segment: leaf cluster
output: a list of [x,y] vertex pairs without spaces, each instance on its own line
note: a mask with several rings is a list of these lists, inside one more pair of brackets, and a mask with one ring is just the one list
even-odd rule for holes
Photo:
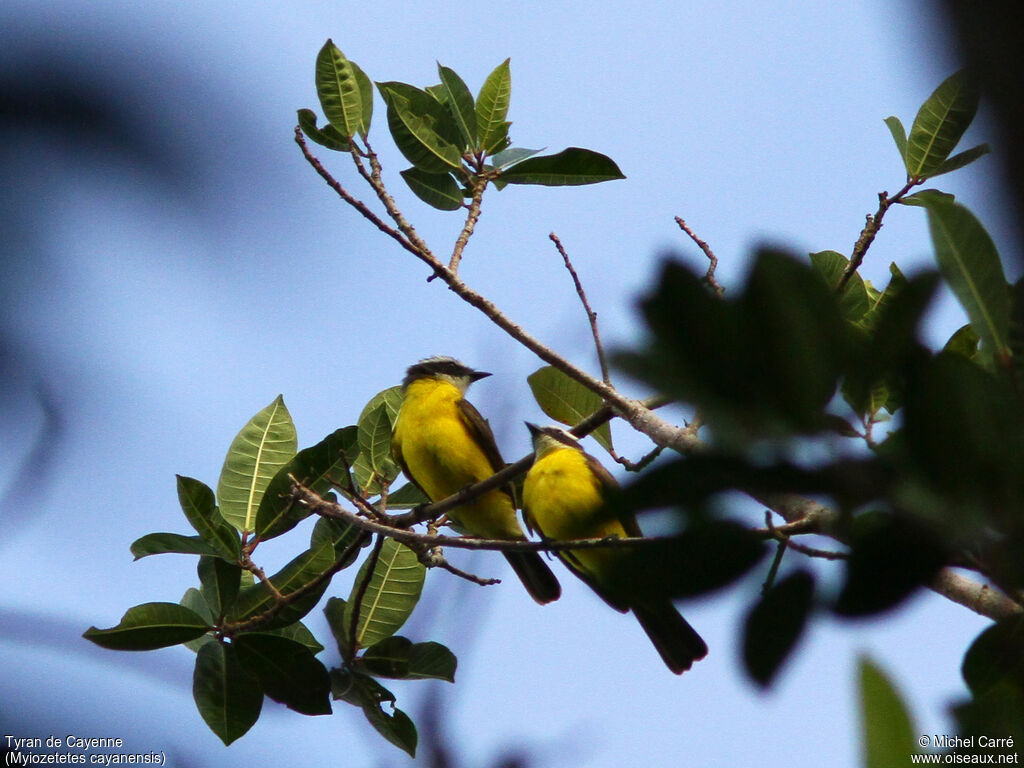
[[[419,601],[426,570],[416,553],[391,539],[379,540],[362,561],[348,600],[329,598],[325,611],[342,663],[330,671],[317,657],[324,649],[301,620],[320,602],[334,574],[356,562],[369,541],[366,532],[341,520],[319,517],[311,530],[308,547],[272,576],[266,576],[252,559],[258,545],[295,529],[311,512],[293,501],[292,478],[326,497],[335,492],[364,504],[380,503],[399,472],[390,455],[390,434],[402,395],[396,386],[375,395],[365,407],[356,424],[338,430],[299,452],[293,423],[281,396],[248,420],[229,447],[216,491],[194,478],[177,477],[179,503],[195,535],[161,532],[144,535],[130,546],[136,559],[166,553],[198,555],[198,588],[190,588],[178,603],[152,602],[130,608],[116,626],[105,629],[89,628],[83,637],[112,650],[139,651],[184,644],[197,653],[192,689],[198,710],[209,727],[227,744],[244,734],[258,719],[265,696],[305,715],[331,714],[331,698],[356,706],[386,739],[414,755],[417,741],[416,727],[377,678],[454,680],[456,658],[438,642],[415,643],[397,634]],[[393,507],[407,507],[425,501],[418,489],[407,485],[391,495]]]
[[[846,255],[827,250],[804,257],[765,248],[755,253],[744,285],[724,298],[708,290],[704,278],[678,259],[666,261],[654,286],[639,304],[649,332],[643,348],[620,353],[616,361],[625,371],[699,410],[707,428],[708,450],[658,466],[625,488],[618,502],[629,512],[675,507],[690,531],[728,523],[721,513],[727,493],[740,491],[769,506],[773,499],[802,497],[822,500],[838,512],[826,532],[810,514],[799,532],[826,533],[844,543],[840,589],[821,588],[813,571],[798,566],[775,578],[790,538],[782,534],[761,596],[752,605],[745,625],[744,658],[750,676],[761,685],[770,684],[815,612],[856,618],[888,611],[934,579],[944,565],[965,565],[979,571],[1012,596],[1024,590],[1024,390],[1021,386],[1024,287],[1008,285],[996,247],[975,214],[948,194],[930,188],[896,201],[925,210],[934,247],[936,270],[907,276],[893,263],[888,285],[880,290],[858,275]],[[907,138],[895,117],[888,120],[910,180],[917,184],[967,164],[988,150],[983,146],[951,155],[974,115],[978,102],[965,73],[955,74],[926,100]],[[918,338],[932,298],[943,283],[959,301],[968,321],[939,351],[928,349]],[[740,549],[736,542],[705,555],[710,561]],[[842,447],[854,440],[860,450]]]
[[[510,62],[507,58],[488,75],[475,97],[454,69],[437,64],[439,82],[422,88],[398,81],[377,82],[375,87],[386,105],[386,120],[391,137],[411,167],[400,172],[403,179],[416,196],[438,210],[452,211],[468,206],[492,181],[499,190],[507,185],[537,185],[552,186],[583,185],[624,178],[617,165],[605,155],[573,146],[553,155],[540,155],[541,150],[511,147],[508,116],[511,92]],[[373,95],[370,79],[328,39],[316,59],[316,89],[327,124],[318,129],[316,114],[307,108],[298,111],[299,126],[309,139],[331,150],[360,153],[355,137],[366,141],[373,112]]]

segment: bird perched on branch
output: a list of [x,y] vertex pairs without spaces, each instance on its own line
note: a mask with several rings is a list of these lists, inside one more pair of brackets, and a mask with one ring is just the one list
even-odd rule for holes
[[[463,396],[470,384],[491,374],[473,370],[452,357],[437,356],[425,359],[409,367],[403,382],[404,399],[395,423],[392,439],[392,452],[402,471],[433,501],[439,501],[474,483],[484,480],[505,466],[491,430],[477,409]],[[486,492],[478,498],[452,509],[447,515],[457,529],[472,535],[495,539],[525,540],[525,536],[517,518],[513,487],[508,486]],[[556,600],[562,592],[557,579],[537,552],[506,552],[505,557],[534,600],[541,604]]]
[[[633,514],[619,516],[605,508],[607,490],[618,486],[613,477],[595,458],[585,453],[573,435],[558,427],[540,427],[528,423],[534,447],[534,461],[525,479],[523,513],[528,528],[547,539],[560,540],[618,537],[638,537],[642,535]],[[679,675],[707,655],[706,643],[665,597],[638,598],[622,585],[624,565],[629,556],[624,549],[610,548],[562,549],[557,554],[570,570],[587,584],[610,606],[621,612],[632,611],[671,671]]]

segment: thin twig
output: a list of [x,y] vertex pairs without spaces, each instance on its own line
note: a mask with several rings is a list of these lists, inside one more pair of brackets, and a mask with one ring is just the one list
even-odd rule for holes
[[718,263],[717,258],[707,243],[696,235],[681,217],[676,216],[675,221],[682,231],[687,234],[690,238],[703,252],[709,261],[709,266],[703,280],[720,298],[723,295],[725,290],[717,281],[715,275]]
[[329,173],[315,156],[310,151],[300,128],[295,127],[295,140],[302,152],[305,159],[324,180],[345,202],[356,210],[379,229],[397,242],[405,249],[415,255],[420,256],[417,248],[398,231],[391,227],[382,220],[364,203],[353,196]]
[[456,576],[481,586],[488,586],[500,584],[502,580],[495,578],[483,578],[462,570],[451,564],[443,555],[442,546],[430,547],[408,541],[405,545],[417,552],[420,562],[429,568],[438,567],[451,573]]
[[923,182],[919,179],[909,179],[903,188],[890,198],[885,191],[878,193],[879,207],[874,215],[867,214],[865,224],[855,244],[851,253],[850,261],[836,288],[836,294],[841,293],[852,276],[861,265],[875,237],[881,228],[885,214],[892,205],[898,203],[915,186]]
[[472,199],[468,207],[467,217],[464,225],[457,238],[448,267],[453,274],[457,274],[462,255],[474,230],[482,211],[482,197],[489,181],[485,178],[480,178],[474,186]]
[[223,636],[229,636],[242,631],[252,631],[264,625],[273,619],[287,606],[329,581],[336,573],[349,565],[356,551],[361,548],[368,537],[369,533],[362,533],[350,542],[341,555],[336,554],[334,563],[330,568],[319,574],[309,582],[291,592],[281,595],[280,599],[275,599],[274,604],[262,613],[241,621],[223,624],[218,629]]
[[558,551],[570,549],[613,548],[649,545],[654,542],[676,540],[675,536],[653,537],[609,537],[572,540],[552,540],[538,541],[495,539],[418,533],[407,528],[384,524],[360,516],[337,504],[324,499],[314,492],[298,483],[293,483],[292,492],[299,501],[309,507],[313,513],[329,518],[338,519],[369,532],[390,537],[412,548],[423,546],[429,547],[444,546],[465,549],[510,552]]
[[610,453],[614,460],[621,465],[628,471],[633,472],[640,472],[652,463],[664,450],[664,446],[656,446],[655,448],[635,462],[623,457],[612,451]]
[[611,384],[608,364],[600,336],[597,321],[597,314],[592,310],[580,279],[566,251],[556,233],[551,232],[548,237],[555,245],[563,260],[565,266],[572,278],[576,292],[586,312],[591,329],[600,366],[603,380],[607,385]]

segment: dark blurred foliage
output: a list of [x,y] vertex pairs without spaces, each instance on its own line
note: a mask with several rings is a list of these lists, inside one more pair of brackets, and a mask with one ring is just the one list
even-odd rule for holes
[[948,26],[959,43],[959,57],[974,69],[979,79],[983,95],[993,109],[999,134],[994,143],[1006,161],[1004,171],[1012,192],[1011,204],[1016,215],[1013,219],[1018,228],[1016,249],[1005,256],[1016,261],[1018,269],[1024,266],[1024,184],[1024,78],[1021,72],[1021,52],[1024,48],[1024,6],[1017,0],[987,0],[979,3],[972,0],[938,0],[938,5],[946,16]]
[[188,194],[199,184],[202,164],[193,161],[200,151],[180,120],[167,120],[168,107],[177,111],[187,105],[169,105],[163,100],[177,89],[168,86],[187,79],[183,73],[150,58],[129,41],[94,37],[70,41],[51,30],[45,34],[7,17],[0,42],[0,164],[4,182],[0,187],[0,303],[5,308],[0,317],[0,413],[6,418],[33,412],[42,413],[41,425],[35,434],[20,433],[22,463],[8,480],[6,495],[1,499],[4,529],[15,525],[30,508],[28,488],[37,493],[51,468],[51,458],[63,434],[62,409],[72,406],[60,400],[62,393],[33,344],[34,339],[20,331],[17,313],[39,302],[31,293],[41,274],[59,280],[64,264],[48,238],[51,221],[57,214],[55,203],[76,180],[108,172],[113,165],[128,166],[142,178],[149,191],[175,197]]

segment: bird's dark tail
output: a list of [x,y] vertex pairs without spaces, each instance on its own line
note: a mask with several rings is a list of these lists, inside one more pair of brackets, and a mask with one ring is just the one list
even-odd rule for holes
[[706,643],[669,601],[651,604],[633,606],[633,611],[639,622],[670,670],[676,674],[681,674],[692,666],[693,662],[704,658],[708,651]]
[[560,584],[548,566],[537,552],[505,552],[505,556],[515,572],[534,600],[540,604],[545,604],[558,599],[561,594]]

